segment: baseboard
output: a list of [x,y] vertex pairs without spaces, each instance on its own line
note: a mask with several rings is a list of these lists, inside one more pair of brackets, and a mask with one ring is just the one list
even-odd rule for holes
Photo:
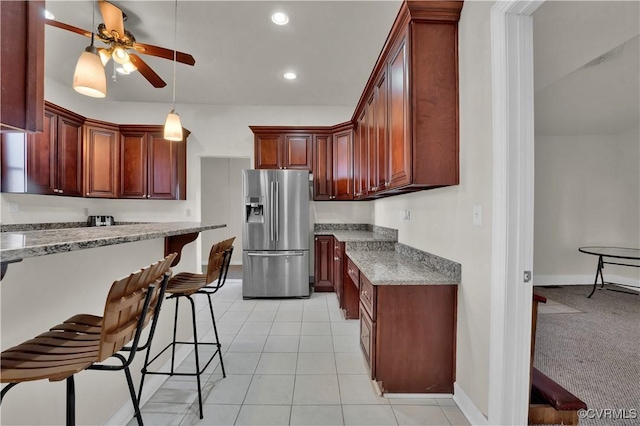
[[[540,275],[534,274],[533,279],[534,286],[544,286],[567,285],[593,285],[594,279],[594,275]],[[606,282],[614,282],[637,289],[640,287],[640,282],[632,278],[608,274],[604,274]]]
[[456,403],[471,425],[483,426],[488,425],[488,419],[475,405],[461,387],[454,381],[454,392],[453,399]]
[[[145,379],[145,383],[139,404],[141,408],[170,376],[163,375],[148,375]],[[104,425],[126,425],[134,416],[134,408],[129,397],[126,402]],[[180,365],[192,351],[191,345],[183,345],[176,352],[175,357],[176,365]],[[157,371],[166,371],[170,370],[171,364],[170,357]]]

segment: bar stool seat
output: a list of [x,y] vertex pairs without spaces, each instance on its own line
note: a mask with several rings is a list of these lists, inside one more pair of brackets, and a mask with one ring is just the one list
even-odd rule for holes
[[[203,419],[201,382],[200,377],[216,356],[219,356],[223,377],[226,377],[219,338],[212,304],[211,295],[220,290],[225,283],[233,251],[233,244],[235,237],[214,244],[210,251],[206,273],[200,274],[185,272],[178,273],[169,280],[166,290],[169,299],[176,299],[174,320],[173,340],[149,361],[150,348],[147,352],[143,369],[139,393],[140,399],[146,374],[177,376],[195,376],[197,381],[200,419]],[[198,338],[195,303],[192,297],[195,294],[207,294],[210,312],[215,338],[215,342],[199,342]],[[190,301],[192,317],[193,341],[177,341],[178,306],[180,298],[186,298]],[[195,372],[181,373],[175,371],[175,351],[177,345],[194,345],[195,367]],[[170,371],[149,371],[148,367],[170,347],[172,352]],[[209,345],[216,346],[216,349],[201,368],[198,346]]]
[[[110,290],[102,317],[88,314],[76,315],[32,339],[1,352],[0,382],[9,384],[2,389],[0,401],[4,399],[6,393],[20,382],[47,379],[51,381],[67,380],[67,425],[75,425],[75,394],[74,375],[86,369],[115,370],[124,370],[138,423],[142,426],[142,420],[129,369],[130,364],[137,349],[142,330],[157,313],[164,297],[164,292],[168,281],[169,269],[176,255],[175,253],[148,267],[134,273],[128,277],[114,282]],[[98,364],[111,357],[117,357],[123,365]],[[122,350],[129,351],[129,357],[118,354]],[[154,322],[149,339],[153,336]],[[124,346],[133,340],[131,347]]]

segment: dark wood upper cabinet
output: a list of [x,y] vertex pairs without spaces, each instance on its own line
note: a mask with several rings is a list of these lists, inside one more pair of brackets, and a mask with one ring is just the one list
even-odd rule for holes
[[315,134],[313,139],[314,147],[314,165],[313,169],[314,179],[314,189],[313,198],[317,201],[325,201],[333,199],[333,148],[332,135],[328,134],[323,134],[319,135]]
[[351,124],[336,131],[333,135],[333,147],[332,151],[333,161],[332,171],[333,197],[334,200],[353,200],[353,130]]
[[118,194],[119,174],[119,150],[120,144],[118,127],[110,124],[90,121],[86,121],[84,128],[84,187],[86,197],[111,198],[117,198]]
[[83,120],[75,117],[68,117],[60,114],[58,118],[57,131],[58,135],[57,144],[57,182],[56,187],[58,194],[69,196],[82,196],[82,130]]
[[62,108],[47,103],[46,109],[43,115],[44,131],[39,133],[20,134],[16,133],[6,133],[2,135],[3,154],[2,163],[2,191],[50,195],[82,196],[82,129],[84,118]]
[[254,134],[254,165],[256,169],[283,169],[306,170],[312,171],[313,166],[313,147],[312,134],[299,130],[302,128],[288,127],[262,126],[249,126]]
[[120,189],[119,198],[147,198],[147,179],[148,175],[147,146],[147,136],[146,132],[121,128],[120,135]]
[[164,139],[162,126],[122,125],[120,129],[120,191],[119,198],[173,199],[178,200],[186,200],[186,142],[189,132],[185,130],[185,136],[183,141],[169,141]]
[[[255,136],[255,168],[313,168],[315,200],[372,199],[415,191],[459,184],[458,53],[457,29],[463,1],[404,1],[349,123],[354,132],[344,134],[336,146],[336,127],[250,126]],[[324,140],[311,144],[311,134],[321,134],[334,133],[334,144],[330,154]],[[333,190],[329,191],[325,183],[329,174],[329,166],[325,159],[332,155]],[[346,144],[351,144],[349,155],[343,151]]]
[[[375,114],[377,161],[377,189],[369,198],[459,184],[458,121],[458,71],[457,28],[463,1],[405,1],[403,4],[354,113],[352,120],[359,123],[360,118],[373,106]],[[370,105],[371,95],[374,99]]]
[[312,135],[284,135],[283,157],[282,164],[282,168],[287,169],[308,170],[312,170]]
[[27,137],[27,159],[26,163],[27,173],[26,192],[36,194],[53,194],[56,187],[56,163],[57,115],[48,110],[45,110],[44,117],[44,132],[32,134]]
[[171,141],[164,139],[162,131],[148,133],[149,142],[148,149],[148,160],[149,176],[148,187],[149,189],[148,198],[155,199],[186,199],[184,183],[185,168],[180,165],[184,165],[184,154],[186,145],[186,141]]
[[3,65],[0,69],[0,131],[15,131],[38,132],[45,130],[45,125],[43,121],[44,113],[44,33],[44,17],[45,1],[0,1],[0,61]]
[[376,85],[374,97],[375,109],[375,123],[376,155],[377,181],[374,183],[377,188],[377,192],[383,191],[388,188],[389,180],[388,172],[389,168],[388,164],[389,160],[388,131],[388,83],[385,72],[383,72]]
[[411,149],[409,135],[408,106],[408,72],[406,55],[407,51],[406,34],[400,41],[392,53],[389,63],[390,89],[389,116],[390,137],[389,142],[390,153],[389,164],[389,188],[394,188],[406,185],[411,181]]
[[281,168],[281,152],[282,139],[280,135],[262,135],[256,134],[255,137],[254,149],[255,167],[257,169],[277,169]]

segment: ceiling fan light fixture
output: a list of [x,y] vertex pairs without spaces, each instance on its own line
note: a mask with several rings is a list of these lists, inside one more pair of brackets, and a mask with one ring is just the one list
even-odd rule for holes
[[124,64],[130,61],[129,55],[126,51],[122,46],[116,46],[113,50],[112,56],[115,62],[125,65]]
[[122,63],[122,68],[128,72],[126,73],[131,73],[137,71],[137,67],[131,62],[130,61],[123,64]]
[[100,57],[101,61],[104,67],[108,63],[111,58],[112,54],[112,49],[100,48],[102,49],[98,49],[98,53]]
[[173,108],[167,116],[164,126],[164,139],[172,141],[183,141],[183,130],[180,118]]
[[95,47],[92,45],[87,47],[78,60],[73,77],[73,89],[84,95],[97,98],[104,98],[106,95],[106,77],[103,65]]

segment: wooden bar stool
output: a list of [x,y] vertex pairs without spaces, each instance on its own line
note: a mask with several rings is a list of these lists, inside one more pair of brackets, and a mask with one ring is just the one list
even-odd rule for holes
[[[216,243],[210,250],[209,259],[206,273],[202,274],[183,272],[172,277],[168,282],[166,292],[171,295],[167,299],[175,299],[176,303],[174,319],[173,340],[154,357],[149,360],[150,348],[147,352],[143,369],[139,392],[139,398],[141,395],[146,374],[177,376],[195,376],[197,381],[200,418],[203,419],[201,381],[200,376],[216,356],[219,356],[223,377],[226,377],[213,308],[211,295],[220,290],[225,283],[233,251],[233,244],[235,237]],[[207,294],[208,301],[215,338],[215,342],[198,342],[196,314],[195,302],[191,296],[195,294]],[[179,299],[183,297],[188,298],[191,307],[194,342],[176,341]],[[176,345],[194,345],[196,371],[192,373],[181,373],[175,372],[175,353]],[[170,347],[172,351],[170,372],[159,371],[149,371],[147,368]],[[200,368],[198,345],[213,345],[217,348],[202,368]]]
[[[124,370],[139,426],[143,423],[129,368],[137,350],[142,330],[154,318],[149,336],[151,340],[155,326],[155,317],[160,308],[168,281],[170,266],[177,254],[174,253],[159,261],[124,278],[114,282],[109,292],[102,317],[85,314],[77,315],[30,340],[1,352],[1,361],[0,382],[9,384],[2,389],[0,403],[4,398],[6,393],[20,382],[45,379],[52,381],[66,380],[66,425],[75,425],[75,397],[74,374],[86,369],[109,370]],[[98,364],[113,356],[121,361],[122,365]],[[129,351],[128,358],[117,352]],[[131,346],[125,347],[131,341]]]

